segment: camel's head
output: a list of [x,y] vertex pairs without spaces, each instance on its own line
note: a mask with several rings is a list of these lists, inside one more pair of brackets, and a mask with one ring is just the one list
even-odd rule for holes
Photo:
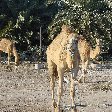
[[79,35],[77,36],[78,40],[82,40],[81,41],[85,40],[84,36],[83,35]]
[[71,30],[70,26],[66,25],[62,25],[62,32],[71,33],[72,33],[72,28]]
[[86,40],[84,36],[82,35],[77,35],[77,39],[78,41],[82,41]]

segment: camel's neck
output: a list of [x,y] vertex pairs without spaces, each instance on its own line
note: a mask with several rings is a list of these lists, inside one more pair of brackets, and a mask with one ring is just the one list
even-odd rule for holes
[[97,41],[96,48],[94,49],[91,48],[90,51],[90,57],[91,59],[95,59],[100,53],[101,49],[99,43]]

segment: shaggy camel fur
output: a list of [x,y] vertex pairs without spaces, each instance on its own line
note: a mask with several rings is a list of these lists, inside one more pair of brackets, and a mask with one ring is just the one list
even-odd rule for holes
[[96,48],[94,49],[93,50],[89,43],[85,40],[83,36],[79,36],[78,47],[79,52],[81,61],[82,74],[80,78],[79,77],[79,81],[80,83],[83,78],[83,82],[85,82],[85,78],[87,71],[87,69],[90,59],[94,59],[99,55],[101,50],[100,47],[100,40],[96,38]]
[[15,46],[14,42],[8,39],[4,38],[3,37],[0,41],[0,52],[3,52],[8,53],[8,65],[10,65],[10,58],[12,53],[15,57],[15,65],[18,65],[19,63],[19,57],[16,49]]
[[[72,33],[68,27],[64,25],[63,24],[61,33],[56,37],[48,47],[46,52],[47,56],[47,58],[48,68],[51,80],[50,84],[52,92],[52,99],[53,107],[53,111],[57,110],[57,112],[60,112],[60,104],[62,92],[62,87],[64,76],[64,72],[69,69],[70,71],[71,69],[71,84],[70,91],[71,97],[72,107],[74,106],[74,95],[75,81],[79,68],[79,58],[77,42],[77,34]],[[54,92],[55,80],[55,76],[58,76],[59,78],[58,96],[58,101],[56,104],[54,97]],[[72,108],[72,112],[76,111]]]

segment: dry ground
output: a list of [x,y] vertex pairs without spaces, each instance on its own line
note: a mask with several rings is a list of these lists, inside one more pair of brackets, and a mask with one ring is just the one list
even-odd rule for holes
[[[40,72],[34,69],[34,64],[24,63],[17,68],[17,70],[14,70],[14,66],[12,66],[12,71],[8,70],[6,66],[7,65],[0,65],[0,112],[51,112],[51,93],[49,85],[50,80],[49,77],[48,72],[45,68],[45,70],[40,70]],[[75,97],[76,105],[78,112],[112,112],[112,69],[109,64],[108,68],[103,67],[103,69],[97,66],[97,70],[89,70],[87,75],[88,79],[86,79],[86,83],[84,84],[77,85],[75,89],[76,93]],[[70,83],[68,83],[64,82],[64,89],[61,106],[63,110],[63,112],[70,112],[70,98],[69,91]],[[71,74],[66,72],[65,76],[69,81],[69,77],[66,77]],[[79,76],[81,74],[80,70],[79,72]],[[57,86],[57,80],[56,82],[56,88]]]

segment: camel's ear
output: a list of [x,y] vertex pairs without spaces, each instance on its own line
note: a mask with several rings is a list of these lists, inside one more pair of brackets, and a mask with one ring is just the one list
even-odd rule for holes
[[102,39],[100,39],[96,38],[96,42],[97,46],[102,46]]
[[96,43],[100,43],[100,39],[96,38]]
[[67,26],[63,24],[62,26],[62,30],[64,30],[68,27]]

